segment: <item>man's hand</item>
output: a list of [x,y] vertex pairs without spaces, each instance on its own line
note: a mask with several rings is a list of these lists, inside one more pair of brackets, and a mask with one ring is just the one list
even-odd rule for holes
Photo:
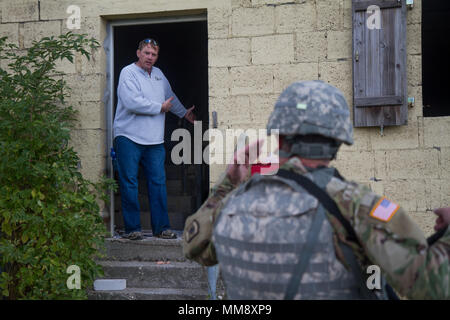
[[196,119],[194,112],[193,114],[193,109],[195,108],[194,104],[190,109],[188,109],[185,115],[185,119],[191,123],[194,124],[194,122]]
[[439,208],[434,210],[434,213],[439,216],[438,217],[436,220],[436,222],[434,228],[436,231],[447,227],[450,223],[450,207],[446,207],[444,208]]
[[247,180],[249,176],[249,169],[252,163],[258,158],[261,151],[262,144],[264,143],[264,138],[251,144],[247,145],[244,149],[238,150],[234,153],[233,163],[228,165],[226,172],[227,176],[234,185],[237,185]]
[[175,97],[171,97],[165,101],[162,105],[161,109],[161,113],[166,112],[168,112],[171,108],[173,106],[171,102],[174,98]]

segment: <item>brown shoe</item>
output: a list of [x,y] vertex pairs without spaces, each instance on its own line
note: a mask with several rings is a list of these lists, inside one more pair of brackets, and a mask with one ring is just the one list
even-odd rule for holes
[[144,239],[142,233],[138,231],[134,232],[132,232],[128,234],[123,235],[122,237],[126,239],[133,240],[142,240]]
[[177,237],[177,235],[173,232],[169,230],[166,230],[160,233],[161,234],[156,235],[156,237],[164,239],[176,239]]

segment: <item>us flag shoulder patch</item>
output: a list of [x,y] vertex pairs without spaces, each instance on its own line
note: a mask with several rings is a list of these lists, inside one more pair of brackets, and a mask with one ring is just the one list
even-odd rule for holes
[[382,197],[378,202],[373,208],[370,213],[370,216],[381,221],[386,222],[390,221],[395,214],[398,210],[400,208],[399,205],[392,202],[385,197]]

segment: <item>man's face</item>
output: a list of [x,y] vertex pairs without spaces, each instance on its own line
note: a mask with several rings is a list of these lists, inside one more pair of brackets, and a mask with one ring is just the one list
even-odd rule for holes
[[140,51],[138,48],[137,53],[137,55],[139,59],[138,61],[138,65],[143,68],[147,70],[150,70],[152,66],[157,62],[158,56],[159,48],[152,47],[150,44],[141,49]]

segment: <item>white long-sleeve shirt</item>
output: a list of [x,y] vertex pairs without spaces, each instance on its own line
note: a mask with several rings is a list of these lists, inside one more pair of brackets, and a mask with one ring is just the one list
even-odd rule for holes
[[185,116],[186,110],[179,100],[173,92],[167,79],[159,68],[153,66],[151,70],[151,75],[146,71],[133,63],[122,69],[120,74],[117,92],[118,96],[118,102],[113,126],[114,132],[114,138],[118,136],[124,136],[138,144],[147,145],[159,144],[164,142],[165,116],[165,112],[161,113],[162,103],[170,97],[174,97],[170,111],[181,118]]

